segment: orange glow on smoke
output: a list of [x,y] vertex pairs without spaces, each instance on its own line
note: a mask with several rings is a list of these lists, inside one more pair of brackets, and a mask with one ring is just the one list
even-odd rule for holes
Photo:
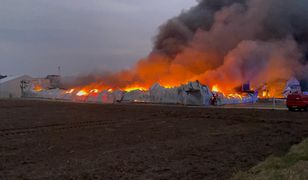
[[[89,84],[83,87],[73,87],[81,91],[77,92],[77,96],[86,96],[92,93],[98,93],[105,90],[105,91],[112,92],[118,90],[129,92],[136,90],[145,91],[149,90],[151,86],[157,83],[166,88],[171,88],[178,87],[189,82],[193,82],[199,80],[201,84],[207,85],[214,92],[219,92],[228,97],[242,98],[241,94],[237,94],[243,82],[247,82],[248,80],[241,76],[241,74],[234,72],[232,67],[238,65],[233,63],[233,58],[228,59],[227,63],[221,67],[218,66],[219,56],[215,56],[215,52],[201,52],[194,50],[186,50],[180,55],[172,59],[164,56],[154,55],[140,61],[130,70],[126,70],[103,77],[104,81],[102,80]],[[255,80],[251,80],[251,90],[253,89],[260,92],[260,97],[267,97],[271,96],[276,97],[281,97],[286,81],[277,79],[275,75],[283,73],[284,72],[279,73],[271,69],[258,76]],[[268,90],[267,94],[264,94],[262,87],[265,83],[268,85]]]
[[[199,80],[201,84],[206,85],[211,88],[213,92],[220,92],[232,96],[239,92],[239,87],[245,82],[249,81],[252,88],[260,93],[260,97],[272,96],[277,97],[281,97],[287,80],[294,74],[288,66],[288,62],[286,59],[285,63],[280,63],[280,56],[270,56],[268,60],[268,64],[255,72],[246,69],[244,74],[242,67],[251,66],[259,63],[254,61],[250,62],[249,56],[241,56],[241,53],[254,53],[254,46],[260,46],[256,44],[245,43],[238,47],[237,51],[232,51],[227,54],[221,54],[221,51],[212,50],[204,51],[197,42],[186,48],[174,57],[169,57],[159,53],[154,53],[145,58],[140,60],[137,64],[130,69],[104,75],[95,82],[82,87],[75,87],[75,89],[84,90],[79,95],[89,94],[91,90],[96,89],[100,92],[104,90],[111,92],[119,89],[128,92],[136,90],[147,91],[153,84],[158,83],[166,88],[178,87],[189,82],[193,82]],[[262,87],[264,84],[268,84],[268,94],[263,94]],[[241,48],[246,51],[241,52]],[[240,97],[240,94],[235,96]],[[246,65],[246,59],[248,62]]]

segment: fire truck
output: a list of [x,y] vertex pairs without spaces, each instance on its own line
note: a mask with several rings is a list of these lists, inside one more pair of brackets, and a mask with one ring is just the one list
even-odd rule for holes
[[307,111],[308,105],[308,92],[306,92],[302,90],[307,90],[307,85],[305,82],[301,82],[294,78],[292,79],[291,79],[287,82],[287,86],[284,92],[284,94],[287,99],[286,105],[290,111],[294,111],[298,110],[299,111],[303,111],[301,110]]
[[308,105],[308,94],[301,92],[293,92],[287,96],[287,106],[290,111],[296,111],[296,110],[300,111],[302,110],[307,111]]

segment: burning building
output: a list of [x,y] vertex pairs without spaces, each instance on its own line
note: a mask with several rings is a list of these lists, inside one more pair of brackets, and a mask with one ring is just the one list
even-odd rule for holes
[[[68,88],[79,89],[77,96],[87,96],[95,90],[99,92],[113,90],[127,91],[125,100],[168,102],[171,96],[173,102],[179,87],[197,79],[202,84],[216,92],[217,98],[227,100],[241,102],[245,101],[237,89],[245,82],[250,82],[250,90],[261,92],[258,96],[271,97],[282,97],[286,82],[292,77],[304,81],[308,81],[308,43],[308,10],[308,2],[304,0],[293,1],[289,0],[200,0],[196,6],[169,20],[159,28],[159,33],[155,38],[153,51],[145,58],[140,60],[135,66],[130,69],[112,73],[93,74],[88,76],[79,77],[74,81],[66,84]],[[166,99],[160,99],[154,96],[161,91]],[[192,91],[185,91],[193,97],[198,96]],[[243,96],[249,98],[251,94]]]
[[63,100],[75,102],[100,103],[106,104],[123,103],[141,103],[164,104],[176,104],[200,106],[246,103],[255,103],[257,99],[257,94],[249,92],[244,95],[236,94],[230,94],[226,95],[220,92],[211,91],[208,86],[203,85],[198,81],[194,82],[190,82],[177,87],[164,87],[157,83],[152,86],[149,90],[131,89],[123,90],[119,89],[115,90],[111,89],[105,90],[94,89],[88,90],[81,87],[76,89],[65,90],[57,88],[58,89],[35,89],[35,86],[30,85],[28,89],[24,91],[25,97],[59,100]]

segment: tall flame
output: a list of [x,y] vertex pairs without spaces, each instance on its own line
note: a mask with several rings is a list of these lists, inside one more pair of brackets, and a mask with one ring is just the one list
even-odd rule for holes
[[221,92],[219,88],[218,89],[218,85],[214,85],[212,88],[212,91],[215,92]]

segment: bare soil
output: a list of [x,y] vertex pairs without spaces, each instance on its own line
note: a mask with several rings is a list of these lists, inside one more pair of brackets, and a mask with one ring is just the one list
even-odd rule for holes
[[36,101],[0,100],[0,179],[144,179],[229,179],[235,172],[244,171],[255,165],[270,155],[282,155],[294,144],[301,142],[308,134],[308,112],[290,112],[286,111],[247,109],[194,108],[175,106],[79,104],[68,103]]

